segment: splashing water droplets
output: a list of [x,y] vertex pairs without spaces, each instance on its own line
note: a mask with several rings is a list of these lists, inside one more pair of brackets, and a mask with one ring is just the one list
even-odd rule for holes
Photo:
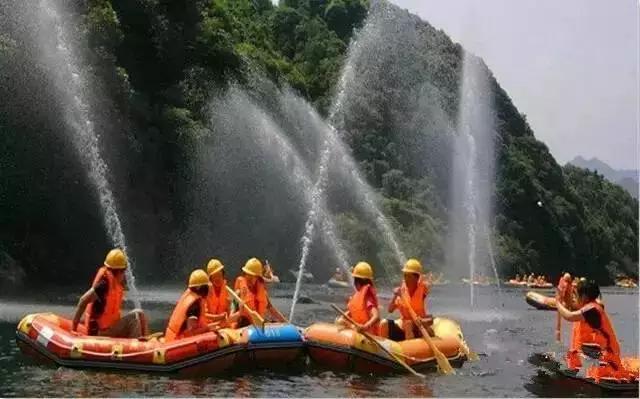
[[105,227],[113,245],[122,248],[129,256],[129,266],[126,270],[127,285],[134,304],[137,308],[141,306],[133,272],[133,261],[128,252],[113,193],[107,180],[108,168],[100,153],[98,136],[94,129],[94,125],[90,115],[90,107],[83,93],[87,91],[87,83],[78,64],[78,56],[77,51],[73,51],[68,39],[69,35],[54,1],[49,0],[41,0],[40,7],[42,25],[52,26],[55,30],[54,35],[56,41],[55,52],[48,51],[43,55],[52,72],[59,95],[61,103],[66,107],[65,112],[66,121],[72,129],[71,139],[83,162],[90,180],[96,190],[103,213]]
[[[493,192],[494,176],[494,124],[491,95],[487,71],[478,58],[465,52],[460,87],[460,103],[458,113],[458,136],[455,141],[454,166],[451,178],[451,185],[453,192],[453,212],[451,216],[452,233],[449,245],[449,260],[454,266],[466,263],[469,272],[470,298],[470,305],[474,307],[474,283],[481,265],[484,271],[489,263],[499,285],[499,278],[493,254],[490,228],[493,208],[491,204]],[[466,259],[459,257],[460,252],[466,253]],[[487,246],[479,246],[481,242]]]

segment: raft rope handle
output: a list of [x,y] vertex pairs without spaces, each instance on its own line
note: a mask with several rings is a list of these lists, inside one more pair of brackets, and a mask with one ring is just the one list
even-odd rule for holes
[[[160,348],[155,348],[139,352],[131,353],[126,353],[128,354],[123,353],[118,355],[119,358],[125,358],[150,354],[154,354],[153,353]],[[113,357],[113,352],[109,353],[102,352],[98,352],[83,350],[82,353],[85,354],[96,356],[112,355]],[[65,344],[60,342],[53,339],[49,339],[49,341],[55,344],[64,349],[68,349],[69,351],[73,351],[73,346],[68,346]],[[36,327],[32,325],[32,328],[40,335],[41,331]]]

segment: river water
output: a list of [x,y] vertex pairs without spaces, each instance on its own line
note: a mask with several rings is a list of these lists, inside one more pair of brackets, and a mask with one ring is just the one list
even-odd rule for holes
[[[215,396],[254,397],[355,397],[392,396],[396,397],[463,396],[479,397],[582,396],[600,396],[600,392],[591,387],[551,376],[528,361],[530,354],[558,350],[553,341],[555,313],[533,309],[524,302],[524,290],[516,288],[503,289],[501,296],[495,287],[479,287],[476,291],[475,308],[469,309],[468,287],[460,285],[434,287],[428,301],[432,314],[449,316],[460,322],[471,349],[481,354],[479,362],[467,362],[455,375],[445,376],[432,372],[423,381],[402,373],[386,375],[368,375],[334,372],[310,366],[287,370],[244,370],[197,379],[189,379],[168,374],[123,373],[68,369],[37,364],[18,350],[15,340],[15,327],[20,318],[29,313],[48,311],[70,316],[81,289],[67,291],[29,294],[27,298],[0,298],[0,397],[32,396]],[[604,288],[603,294],[606,307],[615,326],[624,354],[638,354],[638,290]],[[329,306],[330,302],[344,305],[349,290],[334,290],[318,285],[306,285],[303,289],[303,297],[311,299],[311,303],[298,303],[295,321],[304,327],[315,321],[330,321],[336,316]],[[144,307],[155,330],[162,329],[181,291],[179,287],[147,288],[140,289]],[[279,284],[270,288],[274,304],[281,310],[290,308],[293,285]],[[381,289],[379,294],[385,307],[390,295],[390,290]],[[564,343],[568,342],[569,327],[564,323]]]

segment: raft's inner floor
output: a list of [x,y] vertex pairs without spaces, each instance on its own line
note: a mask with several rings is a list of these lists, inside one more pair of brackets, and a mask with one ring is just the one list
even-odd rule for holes
[[[466,362],[454,377],[429,373],[424,382],[403,374],[387,375],[368,375],[332,372],[321,368],[278,370],[254,370],[196,379],[188,379],[170,375],[139,374],[78,370],[41,366],[21,354],[15,343],[15,326],[24,314],[46,311],[70,315],[82,287],[75,291],[26,293],[24,298],[0,298],[0,396],[252,396],[285,397],[405,396],[410,397],[439,396],[601,396],[600,392],[591,387],[554,376],[529,363],[529,354],[557,350],[552,341],[556,313],[535,310],[524,302],[525,289],[504,287],[502,297],[495,287],[476,287],[476,308],[469,309],[469,287],[460,285],[434,286],[430,300],[430,309],[435,315],[449,316],[460,323],[466,340],[474,351],[488,354],[475,363]],[[625,354],[638,353],[638,289],[605,288],[603,295]],[[328,302],[344,306],[348,291],[338,289],[330,290],[319,285],[304,285],[302,294],[315,302],[297,304],[294,324],[307,326],[316,321],[331,321],[336,317]],[[143,306],[150,319],[153,331],[161,331],[181,290],[177,287],[142,289],[144,297]],[[292,287],[287,284],[271,286],[273,301],[280,309],[287,310],[290,306]],[[381,303],[385,306],[391,295],[390,289],[380,288]],[[564,343],[569,341],[568,325],[563,324]],[[549,296],[550,290],[540,290]]]

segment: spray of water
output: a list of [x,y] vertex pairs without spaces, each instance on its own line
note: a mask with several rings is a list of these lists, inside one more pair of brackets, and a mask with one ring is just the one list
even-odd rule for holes
[[[314,224],[319,223],[329,246],[332,250],[341,267],[348,270],[348,256],[336,234],[336,228],[323,198],[317,195],[313,181],[303,159],[281,127],[276,124],[272,117],[241,89],[236,86],[231,86],[223,96],[213,101],[211,108],[211,114],[212,124],[217,127],[219,135],[231,134],[241,130],[251,135],[254,139],[253,144],[257,144],[263,153],[268,153],[273,160],[286,172],[290,182],[302,194],[310,209],[316,210],[313,216]],[[294,293],[294,307],[300,290],[300,283],[297,283]],[[313,237],[313,231],[306,233],[311,227],[305,225],[305,237]],[[290,94],[275,92],[277,96],[283,97]],[[243,126],[237,125],[242,120]]]
[[[53,26],[55,31],[51,33],[55,39],[55,49],[49,49],[44,56],[55,76],[55,83],[59,92],[60,99],[66,107],[65,112],[66,121],[71,128],[73,143],[82,159],[89,177],[97,192],[102,210],[105,227],[113,245],[122,249],[128,254],[127,248],[114,196],[107,179],[109,173],[108,168],[100,153],[98,136],[91,118],[91,112],[87,97],[90,92],[89,86],[78,63],[79,57],[78,52],[74,49],[64,22],[54,0],[41,0],[39,6],[39,16],[41,20],[41,25]],[[126,270],[127,283],[130,296],[137,308],[141,306],[133,272],[133,261],[129,255],[129,266]]]
[[485,231],[485,234],[489,258],[491,264],[498,289],[499,294],[502,295],[501,282],[497,267],[495,260],[494,252],[491,237],[490,231]]
[[[495,263],[489,228],[492,214],[492,202],[494,178],[494,141],[495,136],[493,106],[487,70],[478,58],[465,52],[464,57],[460,89],[460,102],[458,114],[458,137],[456,141],[452,179],[451,184],[453,189],[452,240],[450,250],[458,252],[464,251],[469,272],[470,288],[470,305],[474,306],[474,287],[473,282],[481,265],[485,268],[489,263],[499,283],[499,277]],[[449,257],[457,263],[463,260],[455,255]],[[487,246],[478,246],[484,242]]]
[[474,137],[470,134],[468,129],[464,129],[465,134],[464,138],[469,152],[469,159],[466,165],[466,196],[464,205],[467,212],[467,219],[468,223],[467,230],[468,248],[467,252],[469,267],[470,306],[474,306],[474,282],[476,274],[476,228],[478,217],[476,206],[474,174],[476,167],[476,149]]
[[309,252],[314,232],[314,230],[318,217],[317,211],[321,200],[324,189],[326,185],[327,175],[326,171],[330,152],[326,147],[321,156],[320,167],[318,172],[319,176],[312,190],[312,197],[311,206],[309,210],[305,224],[305,229],[304,234],[301,240],[302,243],[301,256],[298,267],[298,273],[291,307],[289,315],[289,320],[293,319],[295,308],[298,298]]
[[[349,84],[353,79],[353,64],[361,59],[362,53],[365,49],[360,46],[357,37],[350,44],[346,61],[342,71],[336,91],[336,95],[331,107],[328,121],[319,130],[325,135],[321,148],[321,155],[318,168],[318,174],[313,190],[315,201],[309,211],[305,225],[305,232],[303,237],[298,277],[296,283],[296,293],[298,293],[313,237],[316,220],[317,207],[325,192],[332,155],[336,156],[343,170],[350,171],[351,179],[355,184],[354,188],[363,200],[362,204],[365,210],[373,216],[375,225],[383,234],[385,241],[391,248],[399,265],[404,263],[406,258],[399,245],[392,229],[387,219],[377,205],[375,193],[362,177],[354,160],[347,147],[341,139],[334,125],[341,116],[343,104],[349,88]],[[317,124],[323,125],[319,117],[307,103],[309,118]],[[291,309],[290,320],[293,316],[296,296],[294,293],[294,301]],[[371,33],[371,25],[364,27],[362,32]]]

